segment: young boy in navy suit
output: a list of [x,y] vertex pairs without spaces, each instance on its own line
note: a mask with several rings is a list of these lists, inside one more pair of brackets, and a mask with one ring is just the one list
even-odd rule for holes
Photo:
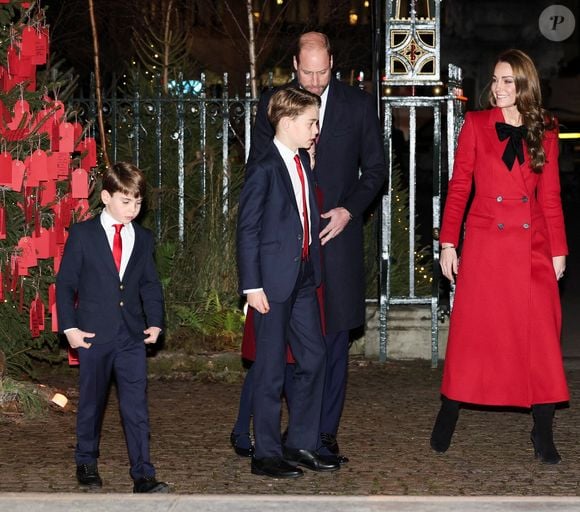
[[[320,412],[322,397],[326,351],[322,336],[316,289],[321,277],[319,237],[319,220],[308,154],[299,148],[310,149],[318,133],[319,97],[304,90],[290,87],[279,90],[272,96],[268,108],[268,117],[276,133],[261,157],[248,165],[244,184],[240,197],[237,236],[237,255],[241,293],[246,295],[249,306],[253,308],[256,339],[256,358],[252,369],[254,381],[253,398],[254,428],[256,443],[251,466],[252,473],[278,478],[293,478],[303,475],[300,465],[315,471],[333,471],[340,468],[335,456],[323,456],[318,453]],[[284,381],[287,341],[296,360],[292,405],[289,416],[288,435],[283,448],[280,433],[281,395]]]
[[101,199],[105,206],[100,215],[71,227],[56,282],[58,322],[72,349],[77,349],[80,363],[79,384],[79,401],[77,417],[76,475],[80,486],[91,488],[103,487],[97,465],[102,420],[111,379],[115,377],[121,414],[130,461],[130,474],[133,480],[135,493],[170,492],[167,484],[156,480],[154,467],[150,461],[149,446],[149,422],[146,391],[147,383],[145,344],[155,344],[161,331],[164,311],[162,289],[154,263],[154,239],[152,233],[133,222],[140,211],[146,188],[145,176],[138,168],[128,163],[121,162],[106,170],[102,180]]

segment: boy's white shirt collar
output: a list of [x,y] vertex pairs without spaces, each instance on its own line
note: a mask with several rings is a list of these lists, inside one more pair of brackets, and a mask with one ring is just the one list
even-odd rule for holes
[[287,146],[276,137],[275,136],[273,141],[280,153],[285,162],[294,159],[295,155],[297,155],[299,151],[294,151]]

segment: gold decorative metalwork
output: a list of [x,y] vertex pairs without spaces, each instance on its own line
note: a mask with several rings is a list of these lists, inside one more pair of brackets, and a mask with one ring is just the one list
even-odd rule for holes
[[440,22],[440,0],[386,0],[386,18],[386,82],[390,85],[420,85],[439,84],[440,72]]

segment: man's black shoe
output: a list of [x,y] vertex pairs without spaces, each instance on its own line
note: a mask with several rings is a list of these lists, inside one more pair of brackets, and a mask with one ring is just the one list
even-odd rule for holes
[[289,464],[284,460],[278,457],[269,457],[267,458],[253,458],[251,464],[251,470],[252,474],[272,477],[275,478],[295,478],[303,476],[303,470]]
[[291,463],[299,465],[315,471],[334,471],[340,468],[339,462],[336,456],[332,455],[321,455],[314,451],[294,449],[285,447],[283,451],[285,460]]
[[77,465],[76,475],[77,477],[78,483],[82,486],[90,488],[101,488],[103,484],[100,476],[98,472],[97,466],[96,462],[91,464],[83,464]]
[[169,485],[167,483],[158,481],[153,477],[144,477],[134,481],[133,493],[169,493],[170,491]]
[[335,434],[325,433],[321,433],[320,435],[322,446],[326,448],[330,453],[336,456],[340,464],[345,464],[349,462],[349,458],[345,456],[340,454],[340,450],[336,438]]
[[[230,435],[230,442],[236,454],[241,457],[252,457],[255,450],[249,433],[237,434],[232,431]],[[247,436],[249,440],[249,448],[238,446],[240,440],[243,436]]]

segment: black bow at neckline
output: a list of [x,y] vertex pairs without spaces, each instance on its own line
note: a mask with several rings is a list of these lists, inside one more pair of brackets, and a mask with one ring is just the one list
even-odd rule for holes
[[502,141],[509,138],[503,154],[502,159],[507,166],[509,171],[511,171],[516,158],[516,156],[520,165],[524,162],[524,154],[523,141],[526,135],[526,130],[525,126],[515,126],[500,122],[496,122],[496,130],[499,140]]

